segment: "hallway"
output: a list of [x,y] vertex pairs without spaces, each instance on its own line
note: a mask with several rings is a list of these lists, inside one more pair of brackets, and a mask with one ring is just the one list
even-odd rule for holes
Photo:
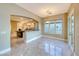
[[5,54],[2,55],[5,56],[71,56],[72,55],[71,51],[66,42],[61,41],[54,38],[53,39],[45,37],[42,37],[36,40],[31,42],[32,43],[26,43],[28,44],[24,43],[20,44],[15,47],[12,48],[11,51]]

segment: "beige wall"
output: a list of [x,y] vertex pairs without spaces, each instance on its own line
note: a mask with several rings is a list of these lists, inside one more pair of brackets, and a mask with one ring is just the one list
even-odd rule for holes
[[75,54],[79,56],[79,4],[74,4],[75,12]]
[[79,56],[79,4],[73,4],[74,9],[75,8],[74,12],[75,10],[74,14],[75,18],[75,54]]
[[17,31],[17,23],[19,22],[15,21],[11,21],[11,32],[13,32]]
[[[56,16],[45,17],[42,22],[42,26],[43,24],[42,29],[42,34],[45,35],[46,35],[59,38],[66,39],[67,39],[67,13],[63,13],[65,14],[54,15]],[[48,34],[44,33],[44,22],[47,20],[51,20],[49,19],[54,20],[56,20],[60,18],[60,16],[63,22],[63,33],[61,34]]]
[[66,13],[64,14],[63,15],[63,38],[66,39],[67,42],[67,18],[68,14]]
[[71,12],[73,8],[74,10],[74,17],[75,23],[74,21],[75,25],[75,29],[74,27],[75,32],[74,37],[75,37],[74,40],[75,42],[74,43],[75,47],[74,45],[75,51],[75,55],[78,55],[79,57],[79,4],[75,3],[77,4],[72,4],[70,7],[68,14],[70,13],[70,10]]

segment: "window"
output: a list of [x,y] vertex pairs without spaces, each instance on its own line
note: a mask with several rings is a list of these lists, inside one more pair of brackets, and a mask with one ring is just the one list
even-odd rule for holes
[[56,34],[61,34],[62,32],[62,21],[57,21],[56,24]]
[[49,21],[45,22],[45,29],[44,27],[45,33],[54,34],[62,34],[62,20],[59,20],[55,21]]
[[49,32],[49,24],[47,23],[45,23],[45,32]]
[[52,23],[50,23],[50,28],[49,32],[51,33],[55,33],[55,26],[54,22]]

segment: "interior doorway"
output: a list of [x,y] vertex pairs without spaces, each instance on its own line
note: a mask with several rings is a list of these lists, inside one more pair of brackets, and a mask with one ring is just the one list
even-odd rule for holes
[[23,37],[18,37],[18,34],[16,33],[18,33],[21,26],[20,26],[17,24],[21,22],[19,17],[15,16],[11,16],[10,19],[11,17],[11,22],[10,20],[11,26],[11,41],[10,39],[11,43],[11,47],[15,47],[20,44],[24,42]]
[[10,21],[11,25],[11,47],[14,46],[14,47],[18,45],[18,44],[25,43],[27,39],[24,39],[24,35],[25,37],[24,33],[31,31],[38,31],[39,29],[39,22],[34,19],[27,17],[15,15],[11,15],[10,19],[11,17],[11,23]]

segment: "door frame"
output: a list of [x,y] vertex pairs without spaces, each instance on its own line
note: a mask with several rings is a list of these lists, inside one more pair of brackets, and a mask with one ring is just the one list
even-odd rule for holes
[[[74,54],[75,51],[75,17],[74,17],[74,34],[73,34],[73,47],[72,44],[71,44],[71,46],[69,45],[70,48],[70,47],[73,53]],[[70,26],[71,26],[71,29],[70,29],[72,33],[72,22],[71,22],[72,21],[72,16],[74,16],[74,9],[71,10],[68,16],[68,23],[69,23],[69,20],[70,20]],[[69,35],[70,33],[69,33],[69,24],[68,24],[68,42],[69,42]],[[72,39],[72,36],[71,36],[71,39]],[[72,43],[72,40],[71,43]],[[71,34],[72,35],[72,34]]]

